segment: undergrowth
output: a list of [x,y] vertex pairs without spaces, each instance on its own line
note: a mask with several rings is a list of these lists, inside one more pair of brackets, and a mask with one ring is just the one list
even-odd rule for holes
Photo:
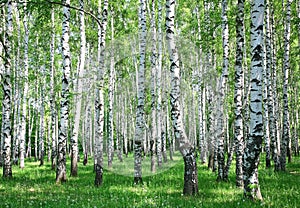
[[[49,162],[45,162],[45,166],[39,167],[39,162],[32,162],[26,161],[26,166],[23,171],[16,166],[13,167],[13,179],[8,179],[0,178],[0,207],[93,207],[104,207],[108,208],[123,207],[184,207],[188,208],[197,207],[219,208],[224,207],[281,207],[299,207],[300,199],[300,158],[294,158],[293,163],[287,165],[287,171],[276,173],[271,169],[264,168],[262,162],[259,171],[259,178],[261,190],[264,200],[255,202],[248,200],[243,197],[243,191],[235,187],[234,163],[232,166],[229,178],[229,182],[216,182],[216,174],[207,169],[205,165],[198,165],[199,183],[199,195],[195,196],[182,196],[183,180],[183,163],[179,162],[172,167],[159,174],[143,177],[144,184],[141,186],[133,186],[133,178],[128,176],[120,175],[107,170],[104,171],[103,185],[98,188],[94,187],[94,177],[92,159],[86,167],[79,163],[78,170],[78,177],[75,178],[69,177],[67,182],[59,185],[55,183],[55,172],[52,170]],[[67,166],[69,170],[70,165],[68,160]]]

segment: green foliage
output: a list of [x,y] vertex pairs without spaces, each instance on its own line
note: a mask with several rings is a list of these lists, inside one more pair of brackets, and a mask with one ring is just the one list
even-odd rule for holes
[[[13,166],[14,178],[11,180],[0,178],[0,201],[1,207],[220,207],[252,207],[297,207],[300,199],[299,191],[300,189],[300,159],[298,156],[293,164],[288,164],[287,172],[274,173],[273,169],[259,168],[260,187],[264,198],[264,202],[255,202],[243,198],[243,190],[235,188],[234,166],[232,168],[228,183],[215,181],[216,176],[203,165],[198,165],[199,183],[200,194],[194,197],[187,197],[182,195],[183,179],[182,181],[183,163],[178,164],[163,173],[148,177],[144,177],[144,186],[138,187],[132,186],[133,178],[115,174],[108,171],[104,171],[104,181],[103,186],[99,188],[95,188],[93,184],[94,177],[92,159],[86,167],[79,163],[79,177],[75,178],[69,178],[65,184],[61,185],[55,185],[55,172],[51,170],[50,162],[40,168],[38,162],[27,162],[25,170],[20,170],[17,166]],[[70,165],[68,160],[67,167]]]

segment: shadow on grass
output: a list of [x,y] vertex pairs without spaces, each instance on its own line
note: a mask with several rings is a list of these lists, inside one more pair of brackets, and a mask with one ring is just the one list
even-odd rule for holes
[[[143,178],[144,186],[133,186],[133,177],[118,175],[106,170],[104,171],[103,185],[98,188],[94,187],[94,179],[93,166],[91,163],[86,166],[79,164],[78,169],[78,177],[72,178],[68,176],[68,180],[65,184],[59,185],[55,185],[55,171],[51,170],[50,164],[46,163],[44,167],[40,167],[34,163],[27,163],[26,169],[21,170],[14,166],[14,178],[11,180],[0,179],[0,207],[215,207],[219,208],[224,207],[297,207],[299,200],[299,186],[300,176],[289,172],[283,173],[275,173],[271,170],[261,169],[259,175],[261,188],[265,201],[263,202],[254,202],[243,199],[243,190],[235,188],[235,177],[233,169],[229,176],[229,182],[216,182],[216,175],[210,171],[203,165],[198,165],[199,183],[199,194],[196,196],[182,196],[183,180],[183,163],[179,163],[161,174],[154,175]],[[299,164],[288,164],[288,170],[299,171]],[[69,162],[67,166],[69,170]]]

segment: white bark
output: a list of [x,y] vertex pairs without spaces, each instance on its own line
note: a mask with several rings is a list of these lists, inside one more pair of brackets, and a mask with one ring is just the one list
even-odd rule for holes
[[250,97],[250,128],[249,137],[246,142],[246,146],[244,154],[244,160],[243,167],[244,175],[243,179],[244,183],[244,196],[248,198],[262,200],[262,196],[260,190],[258,176],[258,171],[259,157],[261,150],[262,141],[263,137],[263,129],[262,106],[262,72],[264,67],[264,63],[263,59],[264,55],[263,38],[264,5],[264,0],[254,0],[251,5],[251,50],[251,78],[250,82],[251,86]]
[[[99,187],[102,183],[102,179],[103,157],[103,144],[104,110],[104,98],[103,89],[104,57],[104,53],[106,34],[107,23],[108,5],[108,0],[104,0],[103,5],[101,25],[98,24],[98,57],[99,67],[97,73],[96,99],[95,102],[95,145],[94,152],[95,150],[95,169],[96,173],[95,180],[95,185]],[[99,0],[99,4],[98,6],[99,10],[98,12],[100,16],[101,0]]]
[[142,184],[142,146],[144,135],[144,127],[145,123],[144,120],[145,86],[145,75],[146,41],[146,0],[140,0],[139,15],[139,46],[140,52],[139,50],[140,60],[138,74],[138,79],[137,100],[138,98],[136,113],[135,133],[134,140],[134,184]]
[[293,1],[294,0],[287,0],[286,11],[285,27],[284,42],[284,48],[283,79],[283,122],[282,127],[283,125],[283,130],[281,144],[281,148],[280,153],[281,151],[280,160],[281,170],[285,171],[286,167],[286,163],[287,149],[289,148],[288,144],[290,143],[290,130],[289,111],[288,90],[288,84],[290,65],[290,41],[291,19],[291,5]]
[[56,113],[55,94],[54,89],[55,85],[54,81],[55,71],[54,63],[55,35],[55,15],[54,8],[52,8],[51,13],[51,26],[52,32],[50,48],[50,95],[50,99],[51,119],[51,141],[52,145],[51,160],[51,165],[53,170],[54,170],[56,166],[57,147],[57,143],[56,124]]
[[[86,45],[85,26],[85,14],[81,10],[79,20],[80,18],[80,52],[79,65],[77,75],[77,82],[76,91],[77,95],[75,97],[75,113],[74,122],[73,133],[70,141],[71,147],[71,176],[77,176],[77,172],[78,166],[77,168],[78,158],[78,143],[79,125],[81,120],[80,117],[81,119],[82,90],[83,86],[82,85],[84,72],[85,62]],[[84,10],[84,2],[85,1],[81,0],[79,2],[80,6],[79,8],[83,10]]]
[[20,143],[20,167],[22,170],[25,166],[25,161],[24,163],[25,157],[25,144],[26,126],[27,108],[27,104],[28,84],[28,45],[29,33],[27,17],[27,7],[26,2],[25,0],[24,9],[24,14],[23,21],[25,34],[24,41],[24,73],[23,77],[24,81],[24,86],[23,93],[21,122]]
[[6,29],[5,32],[5,44],[6,50],[4,62],[5,69],[2,75],[3,100],[2,101],[3,110],[2,119],[2,128],[1,135],[3,143],[3,177],[12,177],[11,156],[11,107],[12,103],[11,94],[12,89],[11,88],[11,80],[10,82],[11,76],[11,41],[13,28],[12,23],[13,19],[12,10],[12,1],[10,0],[7,3]]
[[70,4],[70,0],[63,0],[63,2],[66,6],[63,7],[62,35],[62,50],[63,66],[62,89],[61,95],[60,112],[60,124],[59,128],[58,147],[57,163],[56,178],[56,183],[65,182],[66,180],[66,145],[68,132],[69,112],[69,91],[71,67],[71,62],[69,42],[69,34],[70,26],[69,28],[70,20],[70,8],[68,7]]
[[236,49],[235,72],[235,96],[234,94],[235,107],[234,136],[234,141],[236,145],[236,187],[243,187],[243,171],[242,167],[243,161],[242,159],[244,151],[244,134],[243,109],[244,87],[244,69],[243,65],[244,51],[244,11],[244,0],[238,0],[238,11],[236,19],[237,24],[236,27],[236,34],[237,38],[236,45]]
[[223,69],[222,74],[220,80],[220,85],[218,102],[217,125],[218,130],[217,128],[218,134],[217,132],[218,150],[218,176],[217,180],[224,180],[224,173],[225,163],[224,152],[225,130],[225,123],[224,108],[225,102],[226,84],[228,75],[229,59],[229,33],[227,15],[227,0],[222,0],[222,36],[223,42],[222,40],[223,52]]
[[193,195],[198,193],[198,179],[196,161],[194,153],[194,147],[190,143],[187,138],[184,127],[182,113],[182,109],[180,101],[181,100],[180,83],[180,75],[179,56],[175,41],[175,8],[176,0],[166,0],[166,32],[167,46],[170,58],[171,86],[170,98],[171,104],[171,117],[172,123],[174,130],[175,138],[179,144],[179,149],[184,159],[185,164],[184,185],[183,193],[189,195]]
[[[152,130],[150,142],[151,167],[151,171],[154,172],[156,171],[155,158],[155,151],[157,154],[157,158],[158,166],[159,168],[162,164],[161,144],[161,140],[160,136],[157,131],[159,127],[160,129],[159,123],[161,119],[160,118],[158,114],[158,98],[157,93],[159,93],[159,88],[158,90],[157,85],[160,85],[160,79],[158,82],[158,78],[156,75],[157,71],[158,73],[157,46],[156,48],[157,40],[156,27],[155,8],[155,2],[156,1],[152,0],[151,9],[151,32],[152,40],[151,53],[152,51],[151,58],[151,112],[151,126]],[[156,146],[157,144],[157,148],[155,148]]]
[[[115,79],[114,59],[114,55],[112,51],[110,59],[109,76],[109,97],[108,116],[108,166],[109,168],[112,167],[113,156],[114,150],[114,127],[113,123],[114,107],[114,91],[115,85],[114,87]],[[112,10],[111,24],[111,28],[112,32],[111,39],[112,43],[114,40],[114,25],[113,12]]]

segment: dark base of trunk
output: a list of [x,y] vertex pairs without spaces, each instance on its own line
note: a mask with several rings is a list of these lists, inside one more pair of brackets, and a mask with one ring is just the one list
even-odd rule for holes
[[184,183],[183,194],[186,195],[194,195],[198,194],[198,181],[197,164],[195,155],[194,150],[191,149],[189,153],[183,157],[185,166],[184,177]]
[[95,166],[95,170],[96,174],[95,177],[95,181],[94,183],[96,187],[98,187],[102,185],[103,177],[103,169],[100,165],[96,164]]
[[163,162],[166,163],[167,163],[168,159],[167,158],[167,154],[164,150],[163,152]]
[[6,167],[8,168],[4,167],[3,172],[3,178],[11,179],[12,177],[12,171],[11,167]]
[[108,161],[108,168],[111,169],[112,167],[112,161]]
[[292,161],[292,156],[291,149],[289,148],[287,149],[288,163],[291,163]]
[[66,172],[62,172],[58,175],[57,175],[56,179],[56,183],[59,183],[57,184],[62,183],[63,183],[67,181],[66,176]]
[[76,156],[73,155],[73,153],[71,153],[71,172],[70,176],[75,177],[77,177],[78,173],[78,164],[77,166],[78,162],[78,155]]
[[18,159],[14,159],[13,161],[13,165],[16,165],[17,167],[18,163]]
[[88,157],[86,152],[84,155],[83,165],[86,166],[86,165],[88,161]]
[[267,159],[266,157],[266,168],[271,168],[271,163],[270,159]]
[[72,167],[71,173],[70,176],[75,177],[79,176],[78,175],[77,166],[76,167]]
[[213,167],[214,159],[214,154],[210,153],[212,154],[209,154],[208,165],[208,169],[211,169],[212,171]]
[[44,152],[43,151],[41,152],[40,165],[38,166],[43,166],[44,164]]
[[137,185],[143,185],[143,182],[142,177],[134,177],[134,183],[132,184]]

